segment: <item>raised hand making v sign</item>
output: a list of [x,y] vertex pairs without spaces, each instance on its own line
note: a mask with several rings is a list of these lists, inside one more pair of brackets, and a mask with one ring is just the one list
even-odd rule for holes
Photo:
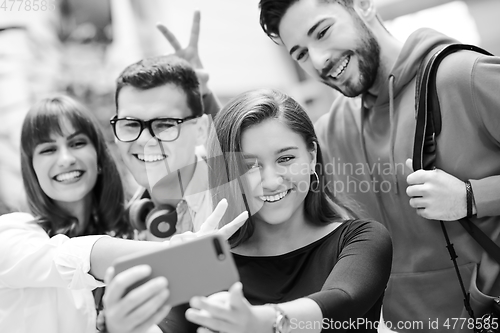
[[189,43],[185,48],[183,48],[174,34],[162,23],[157,23],[157,27],[158,29],[168,41],[174,49],[176,55],[190,62],[197,74],[200,84],[200,89],[203,96],[211,92],[207,85],[209,78],[208,73],[204,70],[199,54],[198,44],[200,31],[200,11],[196,10],[194,13]]

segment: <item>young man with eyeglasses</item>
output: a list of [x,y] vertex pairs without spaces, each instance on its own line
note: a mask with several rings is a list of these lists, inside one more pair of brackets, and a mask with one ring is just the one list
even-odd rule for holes
[[[148,227],[147,240],[164,240],[174,232],[197,231],[209,215],[211,208],[208,202],[208,171],[205,161],[196,153],[197,147],[205,143],[209,118],[204,112],[204,103],[200,89],[200,85],[193,67],[185,60],[173,55],[143,59],[127,67],[120,75],[117,80],[115,100],[117,113],[110,121],[115,135],[115,140],[124,163],[135,179],[141,187],[132,200],[130,206],[132,219],[144,220],[152,209],[159,210],[158,214],[163,214],[160,208],[171,207],[170,211],[174,216],[174,226],[159,223],[160,235],[156,234]],[[149,221],[137,221],[145,224]],[[208,101],[209,105],[218,106]]]

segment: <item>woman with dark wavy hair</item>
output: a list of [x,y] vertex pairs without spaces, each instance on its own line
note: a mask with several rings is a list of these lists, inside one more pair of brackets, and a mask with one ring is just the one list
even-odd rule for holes
[[[0,216],[0,332],[96,333],[96,308],[91,290],[102,286],[105,271],[118,256],[144,250],[162,248],[161,243],[135,241],[124,239],[131,236],[132,230],[124,217],[124,195],[119,173],[96,120],[80,103],[66,96],[58,95],[41,100],[34,105],[25,118],[22,129],[21,142],[22,175],[31,213],[13,213]],[[147,316],[141,320],[150,326],[168,313],[168,308],[162,306],[168,296],[166,281],[152,280],[139,288],[146,295],[151,296],[150,304],[161,312],[154,319]],[[149,274],[150,270],[139,267],[135,274],[143,278]]]
[[[79,103],[69,97],[63,95],[44,99],[34,105],[24,120],[21,138],[21,164],[23,181],[30,209],[49,236],[64,234],[71,237],[85,235],[109,234],[127,238],[131,235],[131,227],[124,219],[124,192],[119,172],[106,144],[104,137],[95,118]],[[36,173],[43,163],[50,163],[54,157],[62,159],[58,168],[63,173],[50,175],[52,179],[47,179],[47,175]],[[69,134],[64,150],[76,152],[60,157],[58,153],[65,154],[53,139],[53,135],[62,138]],[[78,158],[81,152],[90,153],[92,165],[82,166]],[[75,204],[78,208],[70,207],[63,202],[72,201],[71,195],[77,196],[81,201]]]
[[186,319],[204,327],[198,331],[243,332],[316,332],[353,330],[377,332],[384,292],[390,273],[392,258],[392,244],[387,230],[378,222],[356,218],[356,213],[331,193],[324,177],[325,172],[320,149],[313,125],[302,107],[290,97],[275,90],[257,90],[241,94],[228,103],[214,120],[215,131],[211,134],[208,145],[211,187],[215,203],[221,198],[227,198],[233,215],[246,209],[251,215],[244,226],[230,240],[235,261],[239,270],[241,282],[234,285],[229,291],[206,297],[193,298],[186,313]]

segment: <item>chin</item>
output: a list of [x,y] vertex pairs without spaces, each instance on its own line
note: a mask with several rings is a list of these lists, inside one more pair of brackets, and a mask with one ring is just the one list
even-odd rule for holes
[[145,172],[143,173],[130,172],[132,175],[136,183],[142,187],[147,188],[149,188],[149,184],[147,176]]
[[276,225],[281,224],[285,222],[290,218],[289,214],[285,214],[281,213],[278,211],[273,211],[275,212],[271,212],[262,214],[262,212],[259,213],[259,218],[263,221],[267,223],[272,225]]
[[67,193],[67,195],[62,194],[64,193],[59,193],[57,197],[53,197],[52,199],[57,202],[64,202],[69,203],[78,202],[84,199],[89,192],[80,193],[78,192],[72,191],[71,193]]

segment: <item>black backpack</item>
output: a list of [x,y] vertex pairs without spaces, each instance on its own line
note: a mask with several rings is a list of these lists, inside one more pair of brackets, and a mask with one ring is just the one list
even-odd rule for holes
[[[442,125],[440,109],[436,86],[436,75],[438,67],[442,60],[449,54],[462,50],[468,50],[488,55],[492,54],[476,46],[463,44],[447,44],[441,46],[434,50],[432,56],[425,58],[418,70],[415,95],[416,126],[414,142],[413,159],[413,168],[415,171],[421,169],[428,170],[432,170],[435,165],[437,146],[436,138],[440,134]],[[494,242],[479,228],[467,218],[462,218],[459,221],[466,230],[478,243],[493,258],[500,264],[500,247]],[[457,256],[454,250],[453,245],[450,241],[443,221],[440,221],[443,232],[451,258],[454,263],[455,268],[464,296],[464,304],[471,317],[475,318],[469,303],[469,294],[467,293],[460,275],[456,261]],[[500,299],[497,299],[495,305],[500,306]]]

